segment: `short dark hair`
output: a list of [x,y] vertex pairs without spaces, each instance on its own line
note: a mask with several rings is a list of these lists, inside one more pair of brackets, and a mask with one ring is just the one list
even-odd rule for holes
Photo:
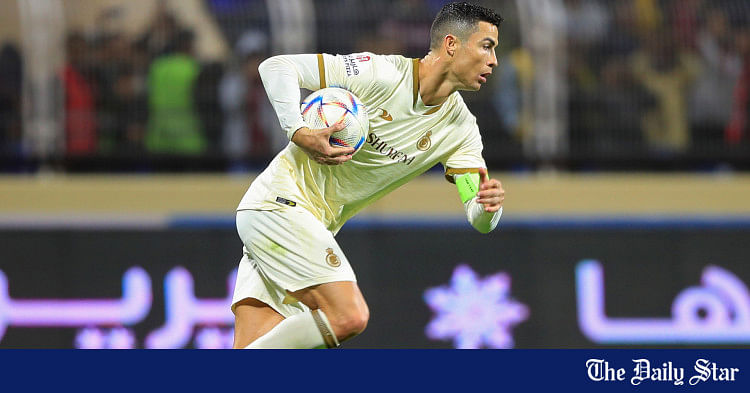
[[430,49],[435,49],[439,48],[444,37],[448,34],[454,34],[462,40],[467,39],[469,35],[475,31],[478,23],[482,21],[490,23],[498,27],[503,20],[501,16],[491,9],[477,5],[464,2],[446,4],[437,15],[432,24],[430,31]]

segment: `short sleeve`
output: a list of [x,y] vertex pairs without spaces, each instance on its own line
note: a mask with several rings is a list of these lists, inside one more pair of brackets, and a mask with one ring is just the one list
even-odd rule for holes
[[449,182],[454,183],[454,176],[466,173],[478,173],[479,168],[486,168],[486,163],[482,156],[483,146],[480,133],[475,120],[471,115],[471,121],[460,134],[467,135],[454,151],[442,162],[445,168],[445,177]]

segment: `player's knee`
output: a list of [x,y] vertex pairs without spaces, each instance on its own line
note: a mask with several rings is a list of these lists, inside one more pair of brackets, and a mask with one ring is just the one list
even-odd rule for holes
[[349,317],[342,321],[339,327],[340,332],[337,332],[337,335],[341,340],[352,337],[361,333],[365,330],[368,320],[368,316],[361,314],[357,314]]
[[355,327],[356,329],[356,334],[360,334],[361,333],[366,329],[369,319],[369,310],[365,308],[365,309],[360,312],[359,314],[359,318]]
[[338,317],[331,321],[332,326],[336,335],[339,340],[344,340],[352,337],[364,331],[367,325],[369,318],[369,311],[365,309],[366,310],[353,310],[339,315]]

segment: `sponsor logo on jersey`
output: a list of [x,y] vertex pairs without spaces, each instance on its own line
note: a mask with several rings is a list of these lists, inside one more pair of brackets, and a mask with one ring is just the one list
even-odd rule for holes
[[385,141],[380,139],[378,136],[371,132],[367,138],[367,143],[371,145],[375,150],[387,156],[393,160],[404,163],[409,166],[414,160],[415,156],[409,157],[406,153],[396,150]]
[[359,75],[360,72],[358,64],[357,57],[350,55],[344,55],[343,57],[345,69],[347,76],[354,76]]
[[346,73],[349,77],[358,75],[366,70],[371,66],[372,62],[371,63],[372,58],[370,55],[359,53],[361,54],[350,54],[342,56]]
[[326,251],[327,255],[326,256],[326,263],[333,267],[337,267],[341,265],[341,262],[339,258],[334,252],[335,251],[331,248],[327,248]]
[[383,119],[387,121],[392,121],[393,119],[392,117],[387,110],[380,108],[379,108],[382,112],[383,113],[379,116]]
[[419,140],[417,143],[417,149],[421,151],[427,151],[431,146],[431,141],[430,137],[432,133],[431,131],[427,131]]

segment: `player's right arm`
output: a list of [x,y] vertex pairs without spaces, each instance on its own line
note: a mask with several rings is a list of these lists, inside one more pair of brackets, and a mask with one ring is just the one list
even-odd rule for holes
[[320,164],[331,165],[338,165],[352,159],[353,148],[335,147],[330,144],[329,139],[332,134],[344,128],[343,123],[336,123],[330,127],[316,130],[311,130],[307,127],[302,127],[297,130],[292,137],[291,141],[300,147],[307,155]]
[[300,87],[315,91],[325,86],[325,74],[320,75],[319,62],[320,56],[312,54],[288,55],[275,56],[265,60],[259,67],[259,72],[266,92],[284,130],[291,141],[297,145],[316,162],[329,165],[336,165],[350,160],[354,149],[330,146],[329,139],[331,134],[340,130],[342,126],[337,124],[327,128],[318,130],[310,130],[301,115],[299,106],[300,100]]

